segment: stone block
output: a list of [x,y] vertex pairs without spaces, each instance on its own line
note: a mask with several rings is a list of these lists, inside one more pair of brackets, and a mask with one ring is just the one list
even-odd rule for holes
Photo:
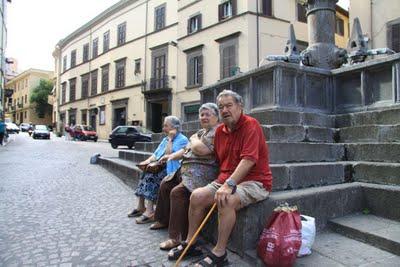
[[283,165],[270,165],[271,170],[273,178],[273,185],[272,190],[275,191],[280,191],[288,189],[290,181],[290,176],[289,169],[287,166]]
[[341,183],[345,182],[345,167],[343,164],[329,163],[319,163],[317,164],[296,164],[289,166],[290,172],[290,188],[295,189],[317,186],[329,185]]
[[306,136],[306,132],[304,127],[299,125],[273,125],[267,127],[269,130],[269,136],[267,140],[270,141],[275,141],[294,142],[300,142],[304,141]]
[[400,221],[400,187],[391,185],[380,185],[368,183],[360,183],[362,185],[367,207],[369,208],[372,214],[386,218],[394,220]]
[[321,142],[334,143],[335,141],[336,130],[333,128],[327,128],[319,127],[307,126],[306,129],[306,140],[310,142]]
[[324,127],[331,128],[335,126],[335,116],[331,115],[316,113],[301,113],[301,124],[304,125],[308,125],[320,127]]
[[386,144],[380,143],[368,143],[366,144],[345,144],[346,150],[346,156],[347,160],[354,161],[366,161],[389,162],[395,162],[400,163],[400,144],[395,143],[391,144],[385,143]]
[[309,162],[332,161],[341,161],[344,157],[344,149],[343,145],[339,144],[326,144],[304,143],[288,143],[268,142],[269,149],[270,163],[277,163],[300,162]]
[[249,114],[252,117],[258,120],[260,124],[270,125],[279,124],[290,124],[299,125],[300,123],[300,113],[296,112],[287,111],[271,110],[265,110],[263,111],[253,112]]
[[377,113],[377,120],[379,123],[380,124],[387,124],[385,125],[392,124],[400,124],[400,108],[395,108],[397,109],[393,109],[383,110]]
[[379,140],[379,126],[353,126],[355,127],[350,127],[342,128],[339,130],[340,142],[362,142],[375,141],[375,142]]
[[388,163],[366,162],[361,162],[353,164],[353,180],[361,182],[367,182],[379,184],[400,185],[400,164],[396,163]]

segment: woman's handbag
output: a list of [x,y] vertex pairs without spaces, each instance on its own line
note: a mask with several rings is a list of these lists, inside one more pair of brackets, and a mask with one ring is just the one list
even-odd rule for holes
[[166,167],[166,163],[165,162],[155,161],[145,165],[143,165],[137,164],[137,167],[142,170],[142,171],[151,173],[155,174],[161,171]]

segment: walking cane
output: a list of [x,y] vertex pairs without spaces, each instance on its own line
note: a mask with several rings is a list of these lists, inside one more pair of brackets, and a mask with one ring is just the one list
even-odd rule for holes
[[174,267],[178,267],[180,262],[184,257],[190,247],[204,226],[215,209],[216,207],[216,203],[213,204],[213,205],[206,216],[197,230],[194,235],[191,239],[186,247],[179,258],[178,259],[175,264]]

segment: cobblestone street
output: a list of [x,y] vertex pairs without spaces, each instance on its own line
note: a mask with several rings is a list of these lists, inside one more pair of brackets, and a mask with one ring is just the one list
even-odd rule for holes
[[135,203],[133,192],[117,178],[99,166],[89,164],[89,157],[97,152],[107,156],[117,156],[117,150],[113,150],[108,143],[73,142],[52,136],[51,140],[34,140],[24,133],[11,137],[14,139],[6,146],[0,148],[0,165],[2,170],[0,184],[0,266],[154,266],[170,266],[166,253],[158,249],[159,243],[167,237],[167,231],[149,231],[147,225],[138,225],[131,219],[126,216]]

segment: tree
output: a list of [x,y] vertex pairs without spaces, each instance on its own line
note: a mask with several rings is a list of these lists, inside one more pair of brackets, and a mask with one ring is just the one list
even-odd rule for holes
[[30,97],[30,102],[31,104],[35,104],[35,111],[39,118],[43,118],[46,114],[51,114],[52,110],[52,106],[48,103],[48,96],[50,95],[53,88],[53,83],[49,80],[47,80],[41,79],[39,85],[33,89],[33,90]]

